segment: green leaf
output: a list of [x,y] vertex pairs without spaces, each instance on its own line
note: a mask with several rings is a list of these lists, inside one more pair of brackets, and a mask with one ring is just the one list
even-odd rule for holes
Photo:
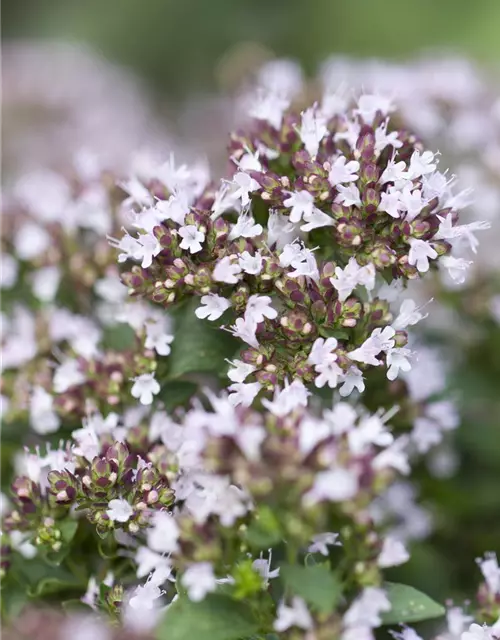
[[198,640],[239,640],[257,633],[259,629],[250,610],[244,603],[236,601],[227,596],[216,594],[210,594],[201,602],[195,603],[181,597],[170,606],[158,628],[156,634],[157,640],[184,640],[191,638]]
[[267,549],[276,545],[282,540],[282,533],[279,521],[272,509],[266,506],[259,508],[246,532],[246,538],[250,545],[258,549]]
[[384,586],[391,604],[391,610],[382,615],[383,624],[394,624],[416,622],[433,618],[439,617],[445,614],[445,608],[431,599],[430,597],[410,586],[402,584],[386,582]]
[[332,611],[340,598],[342,591],[342,586],[340,581],[338,575],[330,570],[326,563],[306,566],[298,565],[286,565],[281,567],[281,576],[286,586],[295,594],[303,598],[307,603],[320,612],[324,613],[328,613]]
[[227,367],[225,359],[233,356],[240,344],[229,333],[214,325],[208,321],[197,318],[194,312],[199,305],[197,298],[184,306],[174,314],[175,322],[175,339],[172,345],[172,349],[169,359],[170,364],[169,377],[176,378],[192,372],[201,373],[210,372],[220,374],[226,371]]
[[166,412],[171,412],[176,408],[183,405],[185,406],[197,390],[197,384],[193,382],[181,380],[172,380],[163,385],[157,399],[161,400],[164,403]]
[[57,552],[51,551],[47,551],[43,554],[46,560],[49,564],[56,566],[60,565],[61,563],[68,554],[71,548],[71,544],[78,528],[79,522],[72,518],[68,517],[68,518],[57,523],[57,527],[61,531],[62,545],[61,549]]
[[118,351],[122,351],[133,347],[136,342],[136,336],[134,330],[127,324],[119,324],[112,327],[106,327],[103,332],[103,337],[102,342],[104,347]]

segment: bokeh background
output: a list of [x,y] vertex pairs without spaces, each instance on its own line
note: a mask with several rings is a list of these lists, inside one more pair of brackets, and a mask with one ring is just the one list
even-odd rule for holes
[[[274,56],[295,58],[311,76],[324,59],[331,55],[411,60],[423,52],[446,51],[470,58],[495,77],[500,69],[500,2],[496,0],[378,0],[142,0],[3,0],[3,34],[5,46],[20,40],[59,40],[88,44],[107,59],[134,72],[155,108],[155,117],[163,119],[168,130],[179,138],[187,137],[204,152],[222,153],[225,143],[224,133],[228,125],[220,100],[234,92],[245,73]],[[441,599],[471,595],[479,579],[473,560],[487,550],[500,550],[500,326],[484,311],[486,298],[499,290],[498,274],[493,271],[472,291],[450,293],[441,303],[453,311],[455,323],[428,332],[427,338],[448,347],[451,361],[456,363],[449,384],[461,408],[462,423],[453,440],[459,468],[452,476],[437,480],[423,463],[419,473],[420,502],[431,511],[436,528],[427,540],[415,543],[411,562],[393,574],[394,579],[406,581]],[[3,120],[7,142],[9,142],[9,120]]]

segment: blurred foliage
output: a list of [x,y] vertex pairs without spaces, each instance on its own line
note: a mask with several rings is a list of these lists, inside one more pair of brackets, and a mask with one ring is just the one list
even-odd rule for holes
[[416,2],[396,0],[307,0],[149,0],[142,2],[135,0],[23,0],[3,0],[3,37],[57,37],[88,42],[108,57],[129,66],[148,79],[157,90],[178,97],[215,87],[225,73],[227,58],[282,56],[296,57],[308,72],[312,72],[325,57],[333,53],[360,56],[388,56],[407,57],[427,48],[449,48],[486,60],[494,61],[500,52],[498,34],[500,23],[500,3],[496,0],[420,0]]

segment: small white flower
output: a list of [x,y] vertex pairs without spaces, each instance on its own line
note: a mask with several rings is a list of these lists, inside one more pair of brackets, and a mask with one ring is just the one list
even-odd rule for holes
[[183,239],[179,246],[182,249],[189,250],[191,254],[196,253],[202,250],[202,244],[205,239],[205,233],[200,230],[194,225],[187,225],[179,228],[178,232],[179,236]]
[[383,115],[387,115],[394,110],[394,105],[389,97],[385,96],[370,94],[362,94],[358,100],[358,107],[353,111],[362,118],[365,124],[372,125],[377,112],[379,112]]
[[348,370],[341,378],[342,385],[339,389],[339,393],[341,397],[348,397],[356,388],[361,394],[365,389],[365,385],[363,376],[361,371],[357,367],[353,365]]
[[462,633],[460,639],[461,640],[496,640],[496,636],[492,632],[486,625],[472,624],[469,628],[469,630]]
[[262,400],[263,405],[274,415],[281,417],[290,413],[299,407],[307,407],[307,399],[310,393],[301,380],[297,379],[290,384],[285,381],[285,387],[281,390],[275,387],[274,397],[272,401],[265,399]]
[[429,259],[435,259],[438,255],[434,248],[426,241],[419,239],[412,238],[409,242],[410,246],[410,250],[408,256],[409,265],[416,266],[417,270],[423,273],[427,272],[429,269]]
[[324,556],[329,556],[328,546],[340,546],[341,543],[337,541],[340,534],[331,532],[326,532],[315,535],[312,539],[312,542],[308,548],[308,552],[313,553],[319,553]]
[[259,343],[256,336],[256,332],[257,326],[255,321],[245,318],[237,318],[234,325],[233,325],[228,329],[235,337],[239,338],[254,348],[259,348]]
[[337,387],[339,379],[342,375],[343,371],[335,361],[329,360],[315,366],[315,372],[318,374],[315,380],[315,386],[318,388],[322,388],[326,384],[333,389]]
[[[361,199],[359,190],[357,186],[353,184],[349,184],[346,186],[339,184],[336,187],[338,194],[335,199],[335,201],[347,207],[353,206],[360,207],[361,205]],[[386,194],[382,194],[382,198],[383,196]]]
[[212,293],[201,297],[202,306],[198,307],[195,311],[196,316],[201,319],[207,319],[211,321],[214,321],[220,318],[227,309],[231,307],[231,302],[223,297]]
[[231,392],[227,400],[234,406],[240,405],[246,407],[250,406],[261,389],[261,385],[259,382],[249,383],[240,382],[242,383],[234,383],[227,388]]
[[280,129],[284,113],[290,104],[290,99],[280,95],[273,91],[267,91],[261,88],[252,97],[251,103],[247,107],[247,112],[251,117],[268,122],[272,126],[276,129]]
[[53,388],[56,393],[63,393],[73,386],[81,385],[85,382],[85,375],[80,371],[79,364],[76,360],[66,360],[56,368],[53,380]]
[[492,595],[500,594],[500,570],[496,554],[492,552],[485,554],[484,559],[477,559],[477,563],[482,573],[487,585],[488,589]]
[[262,225],[255,223],[254,218],[247,213],[239,215],[237,222],[233,226],[228,236],[229,242],[239,237],[250,238],[256,237],[262,234],[263,230]]
[[106,512],[110,520],[123,523],[127,522],[134,514],[134,510],[130,504],[124,499],[120,498],[111,500],[108,504],[108,508]]
[[51,246],[51,240],[50,236],[46,230],[33,222],[26,222],[19,228],[14,237],[14,246],[16,254],[19,259],[28,261],[38,257],[46,251]]
[[357,173],[359,171],[360,165],[358,161],[352,160],[348,162],[345,156],[341,155],[336,158],[331,167],[328,178],[329,183],[334,187],[340,184],[355,182],[359,177]]
[[275,319],[278,315],[276,310],[271,305],[272,299],[268,296],[251,295],[248,299],[245,312],[245,321],[250,322],[259,323],[263,322],[265,318],[271,319]]
[[422,197],[421,189],[415,189],[412,191],[412,185],[406,185],[401,193],[399,193],[399,199],[401,210],[406,211],[405,219],[409,222],[413,221],[421,212],[427,203]]
[[301,225],[300,229],[304,232],[309,232],[317,228],[321,228],[327,226],[333,226],[334,222],[333,218],[317,208],[314,208],[312,212],[305,214],[304,219],[306,222],[306,224]]
[[298,223],[306,214],[310,214],[315,207],[314,204],[314,196],[307,191],[302,190],[297,192],[291,193],[289,197],[283,201],[283,206],[291,208],[289,219],[291,223]]
[[423,319],[425,319],[428,314],[423,315],[420,311],[420,309],[412,299],[405,299],[401,305],[399,314],[396,318],[392,325],[394,329],[399,330],[405,329],[409,326],[413,326]]
[[436,169],[435,157],[433,152],[429,150],[424,151],[422,154],[416,149],[411,156],[408,172],[410,179],[414,179],[430,173],[433,173]]
[[244,382],[247,377],[256,370],[255,366],[251,364],[245,363],[239,360],[229,361],[233,368],[229,369],[227,373],[228,378],[233,382],[240,383]]
[[382,352],[393,348],[395,344],[393,338],[395,334],[395,330],[391,327],[385,327],[384,329],[378,328],[374,329],[369,338],[359,347],[348,354],[349,358],[356,361],[375,366],[379,366],[381,362],[375,358]]
[[400,200],[400,196],[401,192],[393,187],[390,187],[387,192],[381,192],[381,199],[380,203],[378,207],[378,211],[387,212],[392,218],[399,218],[403,209],[402,204]]
[[313,620],[304,601],[299,597],[293,597],[291,606],[286,606],[283,601],[278,605],[277,612],[277,617],[274,623],[274,630],[280,633],[292,627],[297,627],[304,630],[312,629],[313,624]]
[[217,584],[211,563],[207,562],[200,562],[190,565],[181,578],[182,585],[187,589],[190,600],[198,602],[204,599],[206,594],[216,590]]
[[317,105],[314,106],[301,113],[302,118],[301,122],[301,126],[299,130],[299,134],[304,145],[311,157],[315,157],[318,152],[321,140],[327,135],[328,131],[326,124],[326,119],[321,112],[317,109]]
[[366,626],[373,628],[380,626],[382,622],[380,614],[391,609],[391,604],[387,597],[386,593],[382,589],[374,587],[366,587],[361,594],[356,599],[344,615],[344,623],[347,627]]
[[355,496],[358,490],[358,478],[355,471],[339,467],[328,471],[319,472],[316,477],[312,488],[304,497],[305,503],[312,504],[325,500],[333,502],[341,502],[350,500]]
[[233,183],[237,188],[234,192],[234,197],[241,200],[241,204],[244,208],[250,203],[250,194],[260,188],[260,186],[255,179],[252,178],[249,174],[240,171],[233,176]]
[[156,511],[153,515],[151,527],[147,529],[147,538],[148,546],[155,552],[163,554],[175,553],[178,548],[178,540],[180,533],[177,523],[174,517],[168,513],[160,511]]
[[398,139],[399,131],[393,131],[388,134],[387,132],[388,120],[387,120],[375,129],[375,153],[380,154],[384,150],[386,146],[391,146],[395,149],[398,149],[402,147],[403,143],[402,141]]
[[390,631],[390,633],[395,640],[422,640],[421,636],[416,633],[415,630],[405,625],[404,624],[401,632]]
[[377,561],[378,566],[382,568],[386,568],[400,565],[405,563],[409,560],[410,556],[403,543],[392,536],[387,536],[384,540],[382,549]]
[[52,302],[54,299],[58,289],[61,277],[60,269],[56,266],[49,266],[37,270],[33,275],[32,280],[33,293],[41,302]]
[[333,337],[325,339],[323,338],[317,338],[314,342],[308,357],[308,363],[315,365],[320,365],[326,361],[331,360],[336,360],[337,356],[334,352],[338,345],[338,341]]
[[30,423],[33,430],[42,435],[57,431],[60,425],[60,420],[58,416],[53,410],[53,401],[52,396],[48,393],[40,386],[35,386],[31,395],[29,404],[30,410]]
[[271,569],[272,555],[272,549],[268,549],[268,558],[267,560],[263,558],[263,552],[260,553],[260,557],[252,562],[252,566],[260,575],[263,579],[264,583],[264,587],[267,588],[269,584],[269,580],[273,579],[278,577],[280,573],[280,569],[279,567],[273,570]]
[[243,253],[239,255],[238,261],[242,271],[248,274],[253,275],[258,275],[262,271],[263,259],[260,253],[256,252],[253,256],[248,251],[244,251]]
[[240,266],[237,262],[232,261],[230,256],[226,256],[216,263],[212,276],[213,280],[217,282],[224,282],[228,284],[236,284],[239,280],[238,276],[242,270]]
[[398,377],[400,371],[407,372],[411,370],[411,365],[409,358],[412,354],[411,350],[403,347],[404,348],[395,348],[387,350],[387,363],[388,367],[387,374],[387,378],[392,381]]
[[473,262],[460,258],[449,255],[447,256],[443,256],[440,260],[440,266],[447,270],[449,277],[457,284],[462,284],[465,282],[467,273]]
[[0,288],[5,289],[11,289],[16,282],[18,274],[18,263],[13,256],[3,252],[0,256]]
[[364,266],[360,266],[354,257],[351,257],[345,269],[337,266],[335,269],[335,277],[330,278],[332,285],[337,289],[340,302],[345,301],[355,288],[357,286],[361,284],[370,292],[375,286],[375,278],[376,272],[373,264],[370,263]]
[[388,182],[393,182],[397,184],[404,183],[409,179],[408,174],[406,170],[406,165],[404,161],[396,162],[395,164],[394,159],[390,159],[386,167],[379,180],[380,184],[384,184]]
[[160,386],[152,373],[147,374],[142,374],[134,378],[134,383],[131,389],[131,395],[139,400],[140,403],[144,405],[150,405],[153,401],[153,396],[158,394],[160,391]]

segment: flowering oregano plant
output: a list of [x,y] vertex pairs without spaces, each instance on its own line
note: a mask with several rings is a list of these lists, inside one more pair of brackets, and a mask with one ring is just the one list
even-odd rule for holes
[[[438,167],[440,158],[400,121],[395,103],[379,94],[362,94],[346,105],[333,93],[299,109],[283,83],[272,90],[258,89],[247,105],[249,118],[230,138],[227,175],[217,182],[204,162],[192,167],[169,160],[123,177],[98,169],[89,177],[70,172],[23,179],[9,202],[5,263],[11,283],[28,288],[26,304],[9,307],[4,340],[7,429],[29,421],[32,444],[14,458],[15,476],[2,519],[4,592],[17,594],[4,605],[5,617],[13,616],[24,595],[82,610],[66,620],[51,612],[50,625],[67,629],[77,624],[102,637],[246,639],[371,640],[378,626],[391,625],[394,639],[417,640],[420,636],[408,624],[445,615],[445,608],[411,586],[387,581],[385,571],[409,561],[408,539],[388,506],[398,491],[405,496],[403,514],[408,520],[420,507],[402,490],[413,463],[458,424],[454,404],[444,397],[439,366],[418,374],[418,343],[411,339],[412,327],[433,311],[431,303],[417,304],[408,294],[409,283],[441,269],[458,278],[471,262],[461,255],[464,244],[474,253],[482,223],[459,224],[459,212],[466,198]],[[484,577],[473,614],[450,604],[443,638],[467,640],[496,637],[500,632],[500,569],[493,553],[477,561]]]

